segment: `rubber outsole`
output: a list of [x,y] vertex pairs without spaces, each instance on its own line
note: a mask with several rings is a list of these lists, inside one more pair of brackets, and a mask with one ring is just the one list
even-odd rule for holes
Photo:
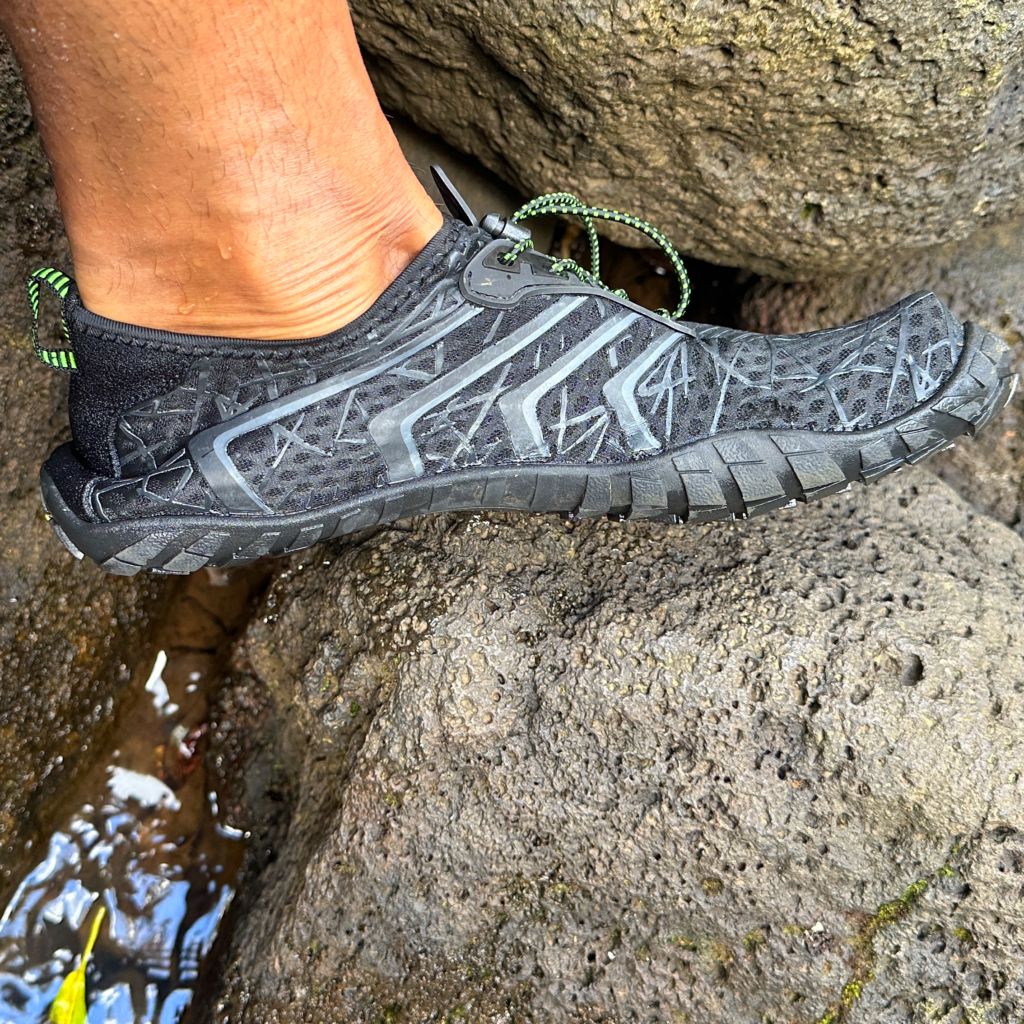
[[703,522],[762,514],[801,501],[812,501],[846,488],[852,481],[871,483],[906,464],[915,464],[983,426],[1009,401],[1018,380],[1010,369],[1010,348],[996,336],[972,323],[966,325],[964,348],[951,379],[928,401],[902,418],[865,431],[833,433],[793,430],[751,430],[720,434],[627,466],[522,466],[463,471],[391,486],[330,508],[283,516],[165,516],[110,523],[89,523],[73,513],[44,467],[41,471],[42,502],[58,538],[78,558],[88,556],[113,575],[133,575],[143,570],[167,574],[187,574],[203,567],[241,566],[266,555],[284,556],[323,541],[420,514],[448,511],[514,510],[569,514],[583,519],[604,516],[672,522]]

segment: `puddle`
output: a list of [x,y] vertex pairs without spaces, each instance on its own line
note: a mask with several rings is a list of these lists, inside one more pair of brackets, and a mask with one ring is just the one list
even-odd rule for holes
[[76,965],[97,908],[105,905],[107,914],[87,970],[88,1024],[174,1024],[187,1006],[235,890],[247,836],[226,818],[204,764],[210,702],[222,680],[231,641],[246,621],[252,601],[269,575],[266,566],[226,573],[201,572],[179,583],[156,635],[157,649],[136,672],[135,684],[119,708],[115,750],[76,785],[47,816],[56,826],[0,916],[0,1024],[35,1024],[47,1020],[49,1007],[67,973]]

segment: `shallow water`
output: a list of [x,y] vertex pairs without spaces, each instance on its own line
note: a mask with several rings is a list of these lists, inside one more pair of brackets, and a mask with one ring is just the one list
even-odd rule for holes
[[201,573],[180,585],[157,635],[163,646],[138,667],[132,690],[123,700],[116,731],[118,748],[73,786],[52,818],[58,824],[0,916],[0,1024],[34,1024],[46,1020],[50,1005],[67,973],[76,966],[91,922],[100,904],[108,910],[87,973],[88,1024],[174,1024],[187,1006],[235,890],[247,836],[225,818],[203,762],[210,698],[221,681],[227,649],[262,578],[251,573],[231,578]]

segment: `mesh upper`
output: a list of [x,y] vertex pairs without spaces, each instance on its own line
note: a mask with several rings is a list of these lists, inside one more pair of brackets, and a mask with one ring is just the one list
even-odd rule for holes
[[[347,348],[292,344],[258,351],[182,355],[184,369],[176,386],[119,415],[113,439],[122,477],[101,482],[94,490],[92,511],[101,518],[223,510],[186,449],[190,436],[308,388],[378,365],[366,380],[244,433],[228,443],[227,456],[259,500],[275,513],[296,512],[331,504],[385,486],[395,473],[374,437],[374,419],[386,410],[424,405],[406,426],[405,446],[425,477],[463,469],[504,465],[632,462],[720,432],[747,429],[861,431],[901,416],[936,392],[953,370],[963,339],[962,329],[933,294],[920,294],[863,322],[798,336],[767,336],[690,323],[673,333],[659,317],[638,315],[598,346],[595,331],[631,311],[612,296],[584,295],[568,313],[482,373],[471,369],[567,302],[566,296],[535,291],[509,310],[473,305],[459,289],[458,259]],[[605,392],[610,379],[647,359],[630,393],[654,447],[639,451]],[[544,449],[525,458],[514,439],[507,410],[537,384],[530,402]],[[567,358],[576,366],[556,372]]]

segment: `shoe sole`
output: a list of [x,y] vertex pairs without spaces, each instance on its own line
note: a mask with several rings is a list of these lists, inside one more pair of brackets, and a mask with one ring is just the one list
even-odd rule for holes
[[282,516],[165,516],[109,523],[84,522],[67,505],[44,466],[41,471],[42,496],[48,519],[62,542],[77,559],[87,555],[109,573],[131,576],[143,570],[166,574],[187,574],[205,566],[224,567],[247,564],[266,555],[283,556],[327,540],[427,512],[511,510],[671,522],[702,522],[758,515],[803,501],[809,502],[847,488],[854,481],[869,483],[950,446],[955,439],[983,427],[1009,401],[1018,380],[1010,368],[1010,349],[1001,339],[973,323],[966,324],[964,349],[951,378],[931,399],[902,418],[869,430],[843,433],[750,430],[719,434],[629,466],[525,466],[462,471],[387,487],[328,508]]

